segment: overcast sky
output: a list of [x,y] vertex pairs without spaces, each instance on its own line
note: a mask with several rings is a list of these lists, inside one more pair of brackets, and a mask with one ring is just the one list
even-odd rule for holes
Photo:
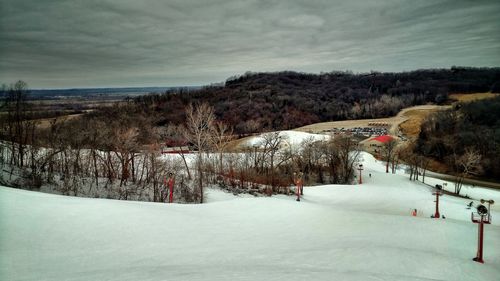
[[319,73],[335,70],[351,70],[355,72],[380,71],[398,71],[453,66],[500,66],[500,1],[423,0],[393,1],[314,0],[292,1],[253,0],[247,1],[225,0],[174,1],[168,0],[0,0],[0,83],[11,83],[22,78],[33,88],[158,86],[202,85],[223,81],[230,76],[247,72],[290,70]]

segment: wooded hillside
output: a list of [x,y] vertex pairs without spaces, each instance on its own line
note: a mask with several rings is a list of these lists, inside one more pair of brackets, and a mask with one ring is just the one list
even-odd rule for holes
[[195,91],[181,90],[169,91],[163,94],[153,94],[136,98],[132,101],[148,112],[157,116],[157,124],[180,123],[184,117],[183,110],[188,103],[207,102],[214,106],[217,118],[234,126],[237,133],[251,133],[266,129],[274,130],[294,128],[312,123],[326,121],[385,117],[395,115],[401,108],[426,103],[445,103],[449,93],[500,92],[500,68],[468,68],[454,67],[450,69],[435,69],[398,73],[385,73],[375,72],[364,74],[354,74],[350,72],[337,72],[314,74],[292,72],[260,73],[247,73],[241,76],[228,78],[224,86],[208,86]]
[[466,176],[477,176],[496,180],[500,180],[500,95],[496,98],[467,103],[459,104],[452,109],[445,111],[441,111],[432,115],[423,123],[418,141],[417,150],[420,154],[433,158],[449,166],[449,173],[456,174],[466,173]]

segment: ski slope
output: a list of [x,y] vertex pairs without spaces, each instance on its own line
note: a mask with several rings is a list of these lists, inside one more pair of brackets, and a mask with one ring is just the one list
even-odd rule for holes
[[[0,187],[0,280],[272,280],[482,280],[500,280],[500,212],[493,211],[493,225],[485,225],[485,265],[471,261],[476,254],[477,226],[470,221],[470,210],[466,209],[467,200],[446,195],[441,197],[441,214],[447,216],[445,220],[428,218],[434,211],[434,198],[429,187],[423,184],[409,181],[406,175],[385,174],[385,166],[363,152],[362,162],[365,168],[362,185],[331,185],[306,187],[301,202],[296,202],[294,196],[252,197],[247,195],[238,197],[213,189],[207,191],[208,204],[196,205],[166,204],[68,197]],[[476,188],[481,196],[498,197],[498,192]],[[410,209],[418,209],[419,217],[410,217]]]

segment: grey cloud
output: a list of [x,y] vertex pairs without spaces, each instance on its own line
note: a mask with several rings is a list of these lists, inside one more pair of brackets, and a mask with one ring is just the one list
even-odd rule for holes
[[168,1],[155,0],[145,1],[124,0],[80,1],[0,0],[0,82],[11,82],[18,79],[26,80],[32,87],[59,87],[196,85],[222,81],[227,77],[247,71],[264,71],[293,70],[315,72],[348,69],[355,71],[396,71],[432,67],[448,67],[452,65],[500,66],[500,23],[497,18],[500,11],[500,3],[496,1],[307,1],[266,1],[262,0],[242,1],[221,0],[215,1],[194,1],[190,0]]

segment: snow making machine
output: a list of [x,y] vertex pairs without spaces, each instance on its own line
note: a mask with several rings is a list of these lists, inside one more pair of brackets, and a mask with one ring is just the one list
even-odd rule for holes
[[[495,202],[492,200],[488,200],[480,199],[481,204],[476,207],[477,212],[471,212],[471,218],[472,222],[478,224],[478,248],[476,257],[472,260],[480,263],[484,263],[483,256],[483,252],[484,230],[484,224],[491,224],[491,219],[490,206]],[[482,205],[488,202],[488,207]]]

